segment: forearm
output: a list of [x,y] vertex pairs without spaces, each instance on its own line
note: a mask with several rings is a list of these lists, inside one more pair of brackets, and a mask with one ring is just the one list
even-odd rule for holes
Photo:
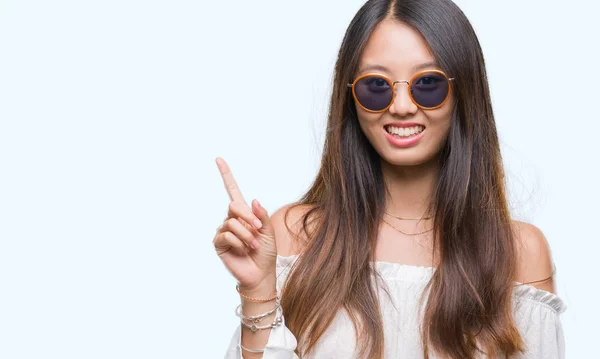
[[[260,350],[264,349],[268,341],[271,332],[271,328],[265,329],[261,329],[254,331],[240,323],[241,327],[241,344],[246,348]],[[256,316],[271,311],[276,305],[275,300],[264,302],[254,302],[240,296],[241,304],[241,313],[245,316]],[[251,290],[240,287],[240,290],[245,296],[253,298],[268,298],[272,297],[276,289],[275,278],[267,280],[256,288]],[[255,325],[261,327],[270,325],[276,318],[278,311],[268,315]],[[242,349],[242,355],[244,359],[253,359],[262,358],[263,353],[253,353],[246,350]],[[245,323],[252,325],[247,319]]]

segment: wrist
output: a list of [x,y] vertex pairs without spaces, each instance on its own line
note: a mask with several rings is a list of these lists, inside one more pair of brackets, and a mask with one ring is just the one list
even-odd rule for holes
[[246,286],[238,283],[239,292],[248,297],[260,299],[264,298],[268,298],[272,297],[275,293],[276,289],[276,278],[274,274],[266,277],[257,284],[256,285]]
[[[238,286],[240,294],[241,306],[244,315],[250,316],[251,315],[257,315],[273,309],[276,304],[276,281],[274,275],[271,280],[266,278],[258,284],[249,288],[248,287]],[[274,318],[276,313],[273,313],[264,319],[269,322]],[[255,301],[261,299],[269,299],[273,298],[272,300],[262,301]],[[255,300],[251,300],[247,298],[257,299]]]

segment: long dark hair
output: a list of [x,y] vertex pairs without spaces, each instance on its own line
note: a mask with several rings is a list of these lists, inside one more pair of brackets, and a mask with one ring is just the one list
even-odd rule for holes
[[423,36],[442,70],[456,78],[452,85],[456,101],[448,136],[440,154],[440,174],[434,193],[432,208],[435,214],[433,238],[439,264],[427,288],[429,293],[423,316],[422,334],[425,358],[431,351],[450,358],[474,358],[481,350],[492,356],[500,353],[509,356],[523,350],[523,343],[512,317],[511,296],[516,267],[515,248],[506,198],[502,162],[482,51],[474,30],[461,10],[449,0],[370,0],[359,10],[346,31],[335,67],[335,76],[320,170],[313,184],[296,205],[310,205],[302,220],[307,240],[302,254],[290,273],[282,294],[282,303],[287,325],[298,339],[298,355],[312,351],[340,308],[344,308],[350,315],[359,340],[361,357],[383,358],[383,325],[372,277],[375,273],[369,262],[374,261],[375,241],[385,205],[385,193],[380,158],[361,130],[355,112],[352,96],[346,85],[352,81],[357,72],[361,53],[376,25],[386,18],[405,23]]

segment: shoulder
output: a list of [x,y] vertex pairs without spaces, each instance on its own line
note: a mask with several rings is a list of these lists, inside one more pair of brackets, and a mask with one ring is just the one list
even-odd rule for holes
[[555,293],[553,274],[553,263],[550,248],[546,238],[542,231],[534,225],[529,223],[512,220],[512,227],[516,244],[517,263],[516,280],[550,292]]
[[275,233],[275,237],[277,248],[277,254],[283,256],[288,256],[301,253],[308,240],[303,229],[303,218],[306,213],[311,210],[315,206],[293,202],[282,207],[275,211],[270,217]]

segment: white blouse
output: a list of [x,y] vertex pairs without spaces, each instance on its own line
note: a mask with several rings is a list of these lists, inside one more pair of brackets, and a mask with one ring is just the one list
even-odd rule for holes
[[[431,267],[423,267],[384,262],[371,262],[386,283],[394,304],[390,303],[382,288],[378,287],[383,320],[385,341],[385,358],[407,358],[414,359],[423,358],[419,326],[420,298],[435,269]],[[518,285],[513,291],[513,314],[519,331],[526,345],[526,353],[514,357],[518,359],[542,358],[547,359],[562,359],[565,355],[564,337],[559,315],[567,308],[557,295],[528,285]],[[357,358],[355,351],[356,345],[354,328],[345,310],[340,309],[331,325],[320,339],[316,348],[307,359],[321,359],[334,358],[344,359]],[[285,325],[285,317],[283,323],[272,329],[263,354],[263,359],[298,359],[294,351],[298,343],[294,335]],[[280,294],[291,267],[299,255],[285,256],[277,255],[277,290]],[[224,359],[241,359],[241,325],[238,325]]]

